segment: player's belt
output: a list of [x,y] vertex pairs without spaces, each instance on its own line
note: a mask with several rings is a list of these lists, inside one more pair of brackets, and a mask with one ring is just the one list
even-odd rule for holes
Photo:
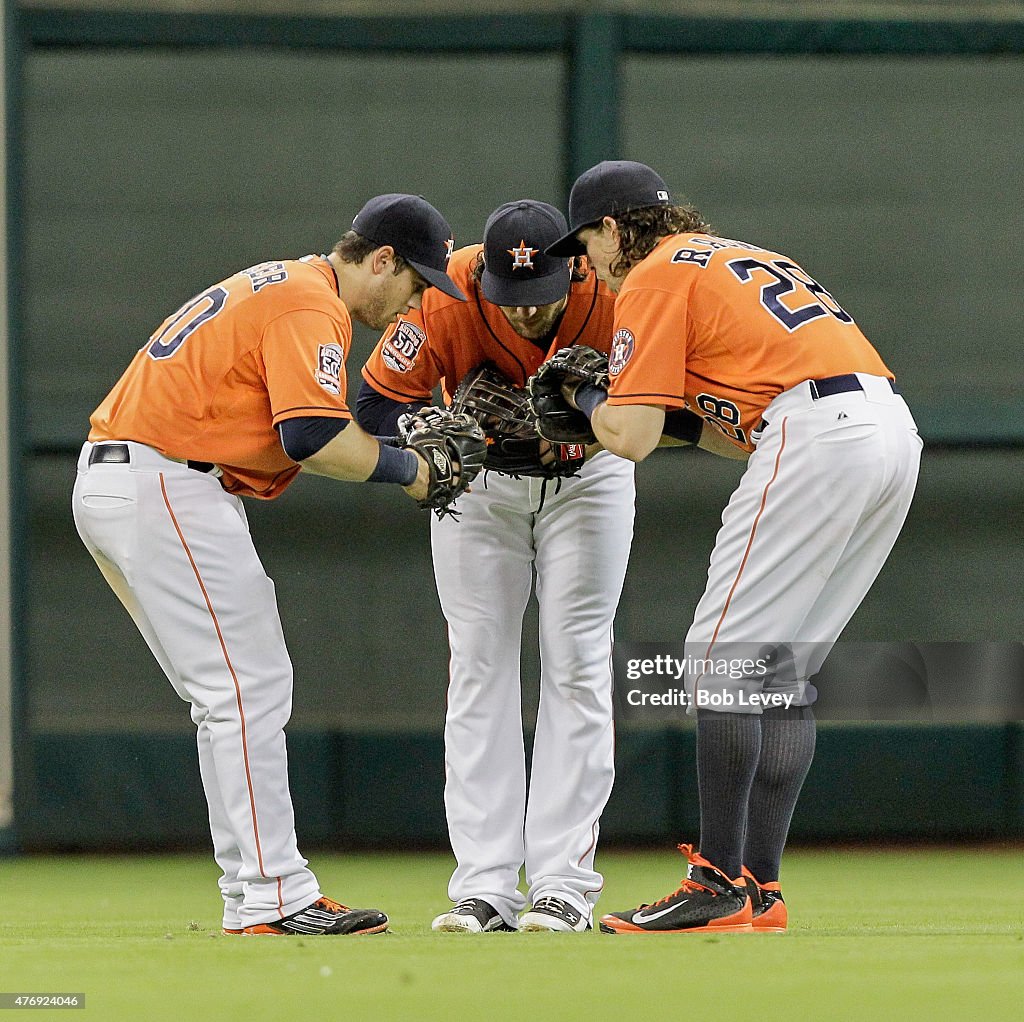
[[94,446],[90,452],[88,461],[89,465],[100,464],[125,464],[130,463],[130,453],[127,444],[107,444]]
[[[845,374],[821,379],[808,381],[812,398],[816,400],[833,395],[864,390],[863,386],[855,374]],[[889,380],[888,382],[894,394],[901,394],[900,390],[893,381]]]
[[[96,444],[90,452],[88,461],[89,465],[100,464],[129,464],[131,460],[130,455],[130,450],[127,444],[120,443]],[[214,471],[217,466],[211,463],[189,460],[184,461],[188,468],[203,473],[208,474]]]

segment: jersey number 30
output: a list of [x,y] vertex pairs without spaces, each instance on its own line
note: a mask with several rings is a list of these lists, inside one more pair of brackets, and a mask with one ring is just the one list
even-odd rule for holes
[[[788,260],[778,259],[770,261],[751,257],[730,260],[726,265],[742,284],[753,280],[755,271],[772,278],[760,286],[760,303],[788,332],[792,332],[801,326],[820,317],[830,315],[843,324],[853,323],[852,317],[842,309],[830,293],[796,264]],[[791,309],[780,300],[783,296],[799,290],[817,300]]]
[[218,285],[200,294],[181,307],[151,339],[148,349],[149,356],[154,359],[161,359],[171,357],[193,332],[220,312],[228,297],[228,291],[223,287]]

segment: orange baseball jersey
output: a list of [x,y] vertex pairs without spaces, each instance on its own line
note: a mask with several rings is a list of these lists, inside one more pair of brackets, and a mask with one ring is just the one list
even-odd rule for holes
[[172,458],[211,462],[223,469],[222,485],[231,493],[268,499],[276,497],[290,484],[301,468],[284,453],[275,425],[287,419],[306,416],[352,418],[346,403],[345,361],[351,344],[351,318],[338,293],[336,276],[328,260],[316,255],[301,259],[263,263],[239,272],[196,296],[165,320],[139,351],[118,383],[91,417],[90,441],[129,440],[143,443]]
[[772,398],[804,381],[857,372],[894,378],[851,317],[823,287],[788,257],[749,244],[704,234],[680,234],[663,239],[649,256],[631,270],[617,296],[613,344],[610,359],[609,404],[643,404],[688,408],[719,427],[726,436],[745,451],[753,450],[750,436]]
[[571,283],[568,302],[554,339],[544,349],[515,332],[499,308],[486,301],[472,273],[484,246],[478,244],[460,249],[449,259],[448,274],[469,299],[463,304],[432,288],[424,293],[421,307],[400,318],[383,336],[363,368],[363,377],[378,392],[398,402],[429,401],[434,388],[440,381],[446,404],[463,376],[489,358],[514,384],[521,386],[554,351],[573,344],[584,344],[608,352],[611,341],[615,296],[590,272],[585,280]]

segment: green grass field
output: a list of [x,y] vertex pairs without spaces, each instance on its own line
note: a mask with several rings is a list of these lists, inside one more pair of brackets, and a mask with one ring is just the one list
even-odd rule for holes
[[[206,856],[44,857],[0,859],[0,991],[61,991],[86,993],[85,1017],[96,1020],[358,1019],[615,1019],[775,1020],[1018,1020],[1024,1017],[1024,891],[1019,850],[793,851],[787,855],[783,887],[791,912],[791,931],[784,935],[640,936],[534,934],[448,935],[430,933],[429,919],[448,904],[444,892],[452,860],[441,854],[314,855],[312,861],[326,893],[352,904],[383,907],[391,916],[393,933],[365,938],[250,939],[220,936],[215,866]],[[615,911],[669,893],[683,871],[683,857],[668,852],[604,853],[598,860],[607,877],[601,908]]]

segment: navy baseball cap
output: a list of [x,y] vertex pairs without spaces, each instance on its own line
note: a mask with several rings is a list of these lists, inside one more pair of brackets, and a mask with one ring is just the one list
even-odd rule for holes
[[352,229],[361,236],[380,245],[389,245],[433,286],[450,296],[465,302],[467,298],[446,273],[447,264],[454,247],[453,232],[441,213],[421,196],[401,193],[388,193],[371,198],[356,215],[352,223]]
[[580,229],[595,224],[607,216],[613,217],[632,210],[656,206],[669,206],[672,200],[666,183],[653,169],[643,164],[631,161],[604,161],[591,168],[578,177],[572,188],[569,199],[569,230],[545,250],[549,256],[571,256],[585,254],[585,247],[574,237]]
[[481,280],[483,295],[491,303],[504,306],[538,306],[551,304],[565,298],[570,286],[570,270],[568,260],[547,255],[546,248],[558,239],[567,229],[566,220],[560,211],[547,203],[531,200],[517,200],[498,207],[487,220],[484,233],[484,268]]

